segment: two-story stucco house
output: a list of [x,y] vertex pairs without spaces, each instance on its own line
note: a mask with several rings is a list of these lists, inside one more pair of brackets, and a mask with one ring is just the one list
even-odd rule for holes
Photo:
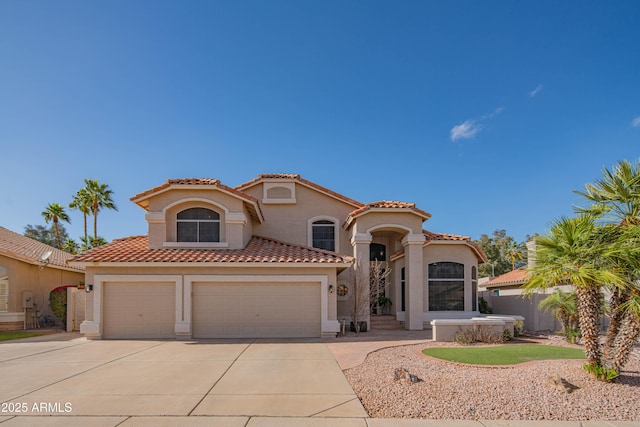
[[387,295],[392,301],[392,311],[408,330],[421,330],[431,319],[470,317],[477,313],[477,264],[486,260],[484,253],[466,237],[427,232],[422,225],[431,215],[409,203],[387,201],[363,204],[293,174],[265,174],[235,187],[227,187],[215,179],[172,179],[159,186],[133,196],[131,200],[146,211],[149,234],[120,239],[75,257],[71,264],[86,268],[86,284],[92,290],[88,296],[86,319],[80,330],[90,338],[205,338],[234,337],[317,337],[337,334],[341,320],[351,318],[355,278],[368,273],[371,258],[388,261],[392,271]]

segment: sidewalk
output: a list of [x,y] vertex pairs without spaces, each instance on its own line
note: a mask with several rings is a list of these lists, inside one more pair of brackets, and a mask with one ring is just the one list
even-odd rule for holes
[[58,416],[48,417],[21,416],[17,417],[0,417],[0,427],[27,427],[34,426],[57,427],[73,427],[77,426],[100,427],[170,427],[174,426],[185,427],[318,427],[453,427],[636,427],[640,426],[640,422],[628,421],[520,421],[498,420],[444,420],[398,419],[344,418],[303,418],[281,417],[212,417],[196,416],[174,417],[128,417]]

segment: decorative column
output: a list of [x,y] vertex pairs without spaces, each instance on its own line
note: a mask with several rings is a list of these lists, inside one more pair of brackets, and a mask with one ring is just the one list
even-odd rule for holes
[[403,238],[402,242],[405,252],[405,329],[412,330],[424,330],[424,274],[423,245],[426,237],[422,234],[408,234]]
[[354,281],[354,288],[352,304],[352,310],[357,312],[358,321],[365,321],[369,330],[370,320],[370,244],[373,236],[369,233],[355,233],[351,239],[351,243],[354,249],[354,255],[355,261],[353,269],[355,274]]

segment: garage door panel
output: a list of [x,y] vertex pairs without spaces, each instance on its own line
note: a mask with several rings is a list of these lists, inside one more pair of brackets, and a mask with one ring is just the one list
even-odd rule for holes
[[252,337],[320,337],[320,285],[311,283],[297,284],[267,283],[245,284],[196,283],[193,288],[193,332],[195,338],[212,338],[227,337],[231,338]]
[[115,283],[105,283],[103,298],[103,331],[105,338],[175,338],[175,284],[171,283],[162,284],[150,283]]

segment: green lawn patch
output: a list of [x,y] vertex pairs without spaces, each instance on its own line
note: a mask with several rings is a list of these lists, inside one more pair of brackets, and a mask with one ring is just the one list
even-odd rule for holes
[[506,345],[486,347],[452,348],[431,348],[423,350],[424,354],[429,356],[454,362],[481,365],[512,365],[534,360],[580,359],[584,359],[584,353],[581,349],[531,344],[518,344],[516,345]]
[[13,331],[11,332],[0,332],[0,341],[14,340],[15,339],[26,338],[44,335],[44,333],[40,332],[33,332],[17,331]]

